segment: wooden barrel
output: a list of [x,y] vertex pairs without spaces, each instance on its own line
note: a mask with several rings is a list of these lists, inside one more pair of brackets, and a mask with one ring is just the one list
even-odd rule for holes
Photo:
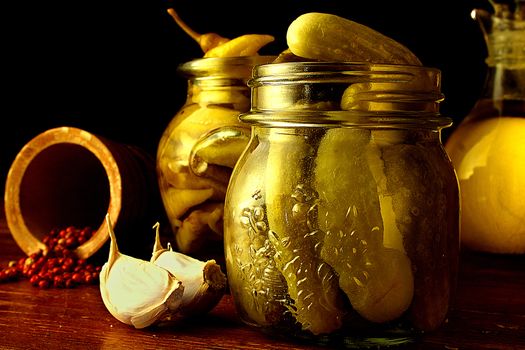
[[45,131],[28,142],[17,155],[10,168],[7,177],[4,197],[6,218],[9,230],[20,248],[28,255],[41,249],[46,250],[42,239],[54,228],[62,228],[66,226],[83,227],[88,226],[95,230],[93,237],[76,249],[77,256],[85,259],[100,251],[109,237],[105,219],[107,212],[111,217],[121,252],[149,260],[155,235],[152,227],[157,222],[166,222],[157,182],[154,158],[141,149],[109,140],[80,129],[71,127],[60,127]]

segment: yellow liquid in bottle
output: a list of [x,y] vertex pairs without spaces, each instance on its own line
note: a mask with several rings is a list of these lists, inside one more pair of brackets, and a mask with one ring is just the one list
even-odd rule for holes
[[475,250],[499,253],[525,253],[525,118],[513,117],[498,117],[486,119],[477,119],[459,126],[449,139],[445,147],[456,169],[460,185],[461,201],[461,240],[464,245]]

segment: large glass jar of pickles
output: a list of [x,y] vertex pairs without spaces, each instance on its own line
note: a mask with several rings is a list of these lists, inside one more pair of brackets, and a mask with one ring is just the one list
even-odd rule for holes
[[414,334],[437,329],[446,319],[452,299],[457,272],[459,244],[459,202],[458,185],[454,170],[441,142],[441,129],[451,125],[451,119],[439,115],[439,104],[443,99],[440,89],[440,71],[415,65],[321,62],[266,63],[255,68],[253,78],[249,83],[252,89],[252,112],[241,115],[241,120],[252,126],[252,138],[233,171],[226,196],[224,222],[225,257],[229,284],[239,314],[244,322],[274,333],[360,346],[397,343],[410,340]]
[[157,152],[157,172],[162,200],[175,237],[176,247],[179,251],[199,257],[223,257],[222,220],[225,193],[231,171],[250,136],[250,129],[245,125],[241,124],[238,118],[239,113],[249,111],[250,101],[250,92],[246,83],[255,65],[272,61],[274,56],[258,56],[200,58],[181,64],[177,71],[188,80],[187,97],[186,102],[170,122],[162,135]]

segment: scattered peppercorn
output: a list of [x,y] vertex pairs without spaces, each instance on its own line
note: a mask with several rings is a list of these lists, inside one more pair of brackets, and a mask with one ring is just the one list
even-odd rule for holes
[[76,256],[74,250],[91,238],[93,234],[93,230],[89,227],[81,228],[76,228],[71,225],[64,229],[53,229],[42,240],[46,247],[45,249],[29,255],[28,257],[9,262],[7,267],[0,268],[0,282],[5,282],[18,280],[24,278],[28,279],[31,285],[40,288],[72,288],[79,285],[93,284],[98,283],[101,266],[89,263],[85,259],[81,259]]

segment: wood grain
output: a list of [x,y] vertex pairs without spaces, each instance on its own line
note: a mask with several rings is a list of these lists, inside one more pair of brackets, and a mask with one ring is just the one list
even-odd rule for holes
[[[25,280],[0,284],[0,350],[35,349],[71,350],[82,349],[229,349],[328,349],[321,346],[270,337],[259,331],[243,324],[237,316],[230,296],[226,295],[215,309],[207,315],[195,320],[161,325],[141,330],[135,329],[119,322],[108,313],[101,300],[98,286],[84,286],[71,289],[39,289],[32,286]],[[458,287],[454,306],[446,324],[439,331],[424,335],[415,343],[402,347],[409,349],[525,349],[525,256],[503,256],[462,252]],[[10,261],[24,256],[9,233],[4,220],[0,218],[0,263],[3,267]]]

